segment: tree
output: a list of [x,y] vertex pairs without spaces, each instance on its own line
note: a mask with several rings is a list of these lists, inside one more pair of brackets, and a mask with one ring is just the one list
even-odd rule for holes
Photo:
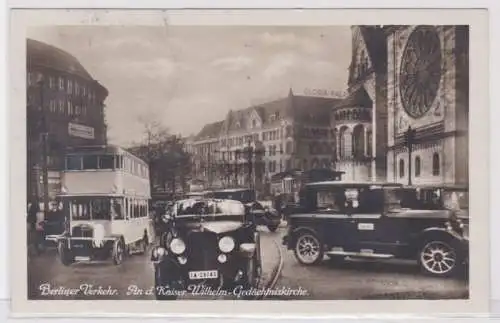
[[141,119],[144,129],[144,135],[142,141],[129,150],[133,153],[148,163],[150,171],[150,183],[152,192],[159,191],[169,191],[173,193],[177,192],[177,186],[181,186],[184,191],[191,170],[191,156],[186,152],[182,138],[179,136],[171,134],[168,128],[152,118],[148,120]]

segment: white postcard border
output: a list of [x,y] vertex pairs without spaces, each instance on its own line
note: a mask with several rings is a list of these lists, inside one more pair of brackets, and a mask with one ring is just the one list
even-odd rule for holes
[[25,216],[10,216],[11,235],[16,237],[11,246],[11,278],[12,314],[16,316],[98,316],[125,315],[156,316],[160,315],[185,317],[194,316],[230,316],[259,317],[272,315],[303,316],[328,316],[336,314],[349,314],[364,315],[376,313],[433,315],[449,313],[454,316],[464,313],[488,311],[489,295],[489,180],[488,176],[489,148],[488,116],[489,112],[488,73],[489,48],[488,15],[485,10],[417,9],[375,10],[252,10],[236,12],[211,10],[207,13],[201,10],[181,11],[152,11],[126,10],[109,10],[96,12],[91,10],[18,10],[12,12],[10,30],[10,143],[11,181],[10,214],[24,214],[26,202],[25,191],[25,145],[26,83],[25,45],[26,31],[27,26],[53,25],[55,21],[59,25],[107,24],[226,25],[326,25],[385,24],[470,24],[470,30],[470,158],[470,202],[473,219],[471,223],[471,251],[470,300],[412,301],[376,301],[258,301],[259,314],[254,312],[256,303],[245,301],[181,301],[167,302],[145,301],[26,301],[27,279]]

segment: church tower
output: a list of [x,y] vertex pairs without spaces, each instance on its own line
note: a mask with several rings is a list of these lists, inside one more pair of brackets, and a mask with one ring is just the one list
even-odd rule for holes
[[349,67],[348,86],[348,96],[334,107],[331,123],[336,141],[336,170],[345,172],[343,179],[351,181],[386,180],[387,110],[387,55],[386,38],[383,28],[376,26],[352,26],[352,59]]
[[[468,66],[469,48],[469,32],[467,26],[425,26],[389,26],[384,28],[387,35],[388,61],[388,110],[389,114],[387,176],[388,181],[408,184],[410,179],[412,184],[468,184],[468,114],[469,86]],[[404,136],[409,127],[415,131],[411,160],[409,160],[408,146]]]

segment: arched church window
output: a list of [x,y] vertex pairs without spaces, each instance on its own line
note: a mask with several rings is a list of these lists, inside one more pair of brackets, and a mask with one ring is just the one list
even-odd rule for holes
[[440,174],[440,157],[438,153],[434,153],[432,159],[432,172],[433,176],[439,176]]
[[419,177],[421,172],[421,160],[419,156],[416,156],[415,159],[415,177]]
[[364,143],[365,145],[364,136],[364,129],[363,125],[356,125],[353,131],[353,146],[352,150],[354,156],[359,158],[360,157],[364,156]]
[[369,156],[371,157],[373,153],[372,150],[372,131],[370,130],[368,130],[367,135],[367,156]]
[[346,120],[351,120],[351,110],[349,110],[347,111]]
[[340,157],[344,158],[351,157],[352,155],[352,136],[351,132],[348,128],[348,127],[344,126],[340,131],[340,148],[339,146],[340,153]]
[[399,177],[402,178],[405,176],[405,164],[403,159],[400,159],[399,162]]

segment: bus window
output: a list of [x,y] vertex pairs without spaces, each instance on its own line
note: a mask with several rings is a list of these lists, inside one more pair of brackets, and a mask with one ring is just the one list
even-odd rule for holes
[[67,156],[66,159],[66,169],[69,170],[80,170],[82,167],[82,160],[81,156]]
[[117,198],[118,199],[113,199],[111,200],[112,206],[111,211],[112,209],[112,216],[114,220],[122,220],[124,219],[124,215],[122,205],[122,200]]
[[112,155],[101,155],[103,156],[99,156],[99,169],[113,169],[114,165],[114,156]]
[[96,198],[91,201],[92,213],[92,219],[95,220],[109,220],[110,218],[110,199],[106,198]]
[[90,214],[88,206],[89,206],[89,202],[88,200],[78,199],[74,199],[70,201],[71,217],[74,220],[90,220]]
[[83,156],[83,169],[88,169],[86,170],[93,169],[98,169],[98,160],[97,156],[93,155],[86,155],[88,156]]

